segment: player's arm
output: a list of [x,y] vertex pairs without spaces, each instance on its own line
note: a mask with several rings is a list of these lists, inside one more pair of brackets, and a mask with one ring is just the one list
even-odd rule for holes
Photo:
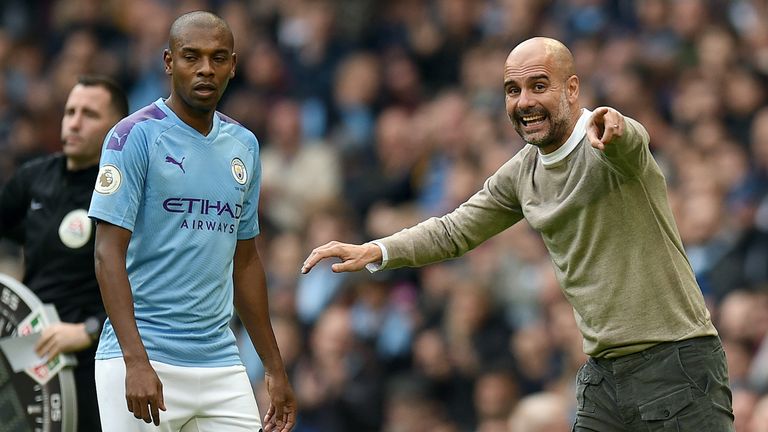
[[271,402],[264,420],[264,432],[289,432],[295,424],[297,411],[295,398],[287,377],[270,321],[265,273],[253,238],[238,241],[235,252],[233,269],[234,301],[235,307],[264,365],[265,371],[265,381]]
[[159,409],[165,410],[161,383],[150,363],[135,320],[132,293],[126,269],[126,254],[132,231],[103,221],[97,223],[95,242],[95,268],[105,308],[120,345],[126,369],[126,398],[128,410],[132,412],[136,418],[159,425]]

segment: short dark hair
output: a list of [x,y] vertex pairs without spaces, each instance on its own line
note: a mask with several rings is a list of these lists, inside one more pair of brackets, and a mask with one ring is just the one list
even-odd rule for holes
[[126,117],[129,113],[129,106],[126,94],[120,85],[113,79],[104,75],[83,75],[78,77],[77,82],[79,84],[88,87],[93,86],[102,87],[107,90],[110,95],[110,104],[113,110],[122,118]]

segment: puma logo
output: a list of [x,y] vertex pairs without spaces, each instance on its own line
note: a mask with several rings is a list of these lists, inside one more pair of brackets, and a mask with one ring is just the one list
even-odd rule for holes
[[185,170],[183,166],[183,163],[186,157],[182,157],[181,161],[178,161],[174,159],[174,158],[170,156],[166,156],[165,161],[165,162],[173,164],[178,166],[182,171],[185,175]]
[[124,140],[125,140],[128,134],[129,133],[125,133],[121,135],[115,131],[112,135],[109,143],[108,148],[117,150],[121,150],[125,144]]

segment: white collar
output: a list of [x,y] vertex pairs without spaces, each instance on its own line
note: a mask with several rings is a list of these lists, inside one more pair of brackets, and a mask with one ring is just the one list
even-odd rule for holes
[[586,133],[586,124],[592,112],[586,108],[582,108],[582,112],[570,136],[566,142],[555,151],[547,154],[542,154],[540,147],[538,150],[541,161],[544,167],[553,167],[566,158],[577,146],[582,140]]

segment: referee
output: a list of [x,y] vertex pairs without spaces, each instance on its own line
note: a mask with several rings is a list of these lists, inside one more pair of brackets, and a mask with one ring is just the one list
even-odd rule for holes
[[62,353],[73,353],[79,362],[74,370],[78,403],[78,431],[101,431],[94,380],[94,357],[97,339],[106,316],[95,276],[93,222],[86,216],[97,175],[102,142],[106,134],[115,123],[128,114],[128,102],[123,90],[111,79],[101,76],[82,76],[72,89],[65,105],[61,128],[63,152],[33,160],[19,168],[0,193],[0,237],[9,238],[23,246],[25,269],[23,282],[44,302],[55,305],[62,322],[45,328],[37,346],[38,355],[49,358]]

